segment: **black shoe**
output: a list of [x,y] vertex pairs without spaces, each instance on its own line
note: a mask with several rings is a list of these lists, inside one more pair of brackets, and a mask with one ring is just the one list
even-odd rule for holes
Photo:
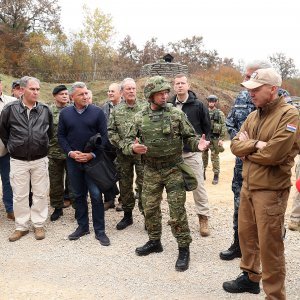
[[110,245],[110,241],[109,239],[105,233],[106,232],[103,232],[99,233],[96,235],[95,236],[96,239],[99,240],[99,241],[102,246],[108,246]]
[[61,208],[55,208],[54,212],[51,214],[50,219],[51,221],[55,221],[59,219],[61,215],[62,217],[63,213],[63,209]]
[[87,229],[88,230],[85,230],[80,227],[78,227],[73,233],[68,236],[68,239],[71,240],[77,240],[81,237],[90,233],[91,232]]
[[189,247],[179,247],[179,253],[178,258],[176,262],[175,267],[176,270],[181,272],[186,270],[189,268],[189,264],[190,256]]
[[240,258],[242,256],[240,248],[239,241],[237,235],[238,234],[235,234],[233,243],[232,244],[228,249],[221,252],[220,253],[219,255],[222,260],[232,260],[236,258]]
[[260,292],[259,282],[254,282],[249,279],[248,274],[247,272],[242,272],[235,280],[229,281],[223,283],[223,289],[228,292],[231,293],[241,293],[248,292],[254,294],[259,294]]
[[145,256],[150,254],[151,253],[158,253],[163,251],[163,248],[160,240],[149,240],[144,246],[136,248],[135,253],[139,256]]
[[120,222],[116,225],[117,230],[122,230],[129,226],[133,224],[132,212],[131,211],[129,212],[124,212],[124,216]]

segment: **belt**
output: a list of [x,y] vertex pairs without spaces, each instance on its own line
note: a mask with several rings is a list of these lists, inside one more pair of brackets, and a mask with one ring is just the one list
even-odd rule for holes
[[160,160],[155,161],[154,159],[149,160],[147,159],[144,160],[145,165],[146,165],[158,170],[161,169],[170,168],[175,167],[178,163],[182,162],[182,158],[178,158],[177,160],[167,161],[158,161]]

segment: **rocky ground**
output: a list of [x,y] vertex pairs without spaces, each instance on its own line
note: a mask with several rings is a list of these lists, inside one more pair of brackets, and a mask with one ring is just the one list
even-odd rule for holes
[[[14,224],[6,219],[2,203],[0,209],[0,299],[108,299],[262,299],[264,294],[257,295],[245,294],[239,295],[229,294],[223,291],[222,286],[223,281],[234,279],[239,273],[239,259],[227,262],[219,259],[219,252],[230,245],[232,238],[232,216],[233,210],[231,184],[234,159],[226,142],[226,151],[221,154],[222,168],[220,183],[216,186],[211,185],[212,173],[210,168],[206,182],[211,212],[211,236],[204,238],[199,236],[197,219],[194,210],[192,193],[188,193],[187,208],[192,237],[190,268],[185,272],[176,272],[174,267],[177,256],[177,245],[167,224],[168,216],[168,208],[165,197],[162,204],[163,210],[163,233],[162,242],[165,250],[161,253],[140,258],[133,253],[136,247],[144,244],[147,240],[142,217],[136,208],[134,214],[134,224],[123,231],[116,231],[115,226],[123,214],[111,209],[106,213],[107,233],[111,240],[111,247],[102,247],[92,233],[76,241],[70,241],[66,238],[76,227],[73,208],[64,209],[64,216],[56,222],[46,222],[46,240],[36,241],[32,232],[17,242],[9,243],[8,236],[14,231]],[[300,233],[288,230],[285,241],[287,269],[286,287],[287,291],[287,298],[293,300],[300,299],[300,282]],[[287,221],[291,208],[291,200],[289,203],[286,217]]]

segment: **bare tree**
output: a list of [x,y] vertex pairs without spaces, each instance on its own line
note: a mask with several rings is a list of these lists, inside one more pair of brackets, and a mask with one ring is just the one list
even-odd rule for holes
[[270,62],[271,62],[275,69],[277,69],[279,73],[280,73],[283,80],[291,78],[296,75],[298,71],[297,70],[295,66],[294,60],[291,58],[285,57],[287,56],[283,53],[276,53],[269,57]]

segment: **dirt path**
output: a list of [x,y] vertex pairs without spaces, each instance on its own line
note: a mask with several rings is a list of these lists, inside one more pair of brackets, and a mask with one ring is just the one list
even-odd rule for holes
[[[228,262],[221,261],[218,256],[220,251],[225,249],[230,245],[233,234],[232,230],[233,196],[231,190],[231,183],[233,171],[234,158],[229,149],[228,141],[225,146],[226,150],[221,155],[221,170],[220,183],[214,187],[211,183],[213,174],[209,167],[207,174],[206,188],[208,193],[211,212],[210,224],[212,232],[211,237],[203,238],[199,236],[197,219],[194,210],[192,193],[188,193],[187,208],[192,237],[190,269],[180,274],[173,269],[177,256],[177,245],[167,225],[168,217],[167,201],[163,201],[163,234],[162,241],[164,248],[163,253],[150,255],[146,257],[137,257],[134,252],[135,248],[148,240],[144,228],[143,219],[136,208],[134,212],[134,224],[122,232],[115,230],[115,226],[123,214],[110,209],[106,215],[107,233],[111,240],[111,247],[102,247],[92,233],[73,243],[66,238],[76,227],[73,208],[69,208],[64,211],[64,216],[58,221],[54,223],[47,221],[46,239],[42,241],[36,241],[32,232],[21,240],[14,243],[7,242],[8,237],[14,229],[14,224],[6,219],[2,203],[0,207],[0,299],[73,299],[186,299],[263,299],[263,292],[259,295],[233,295],[226,293],[222,290],[222,282],[234,278],[240,273],[238,259]],[[300,257],[300,233],[288,231],[285,243],[286,248],[287,276],[286,280],[288,299],[294,300],[299,299]],[[287,213],[288,218],[291,206],[289,202]]]

